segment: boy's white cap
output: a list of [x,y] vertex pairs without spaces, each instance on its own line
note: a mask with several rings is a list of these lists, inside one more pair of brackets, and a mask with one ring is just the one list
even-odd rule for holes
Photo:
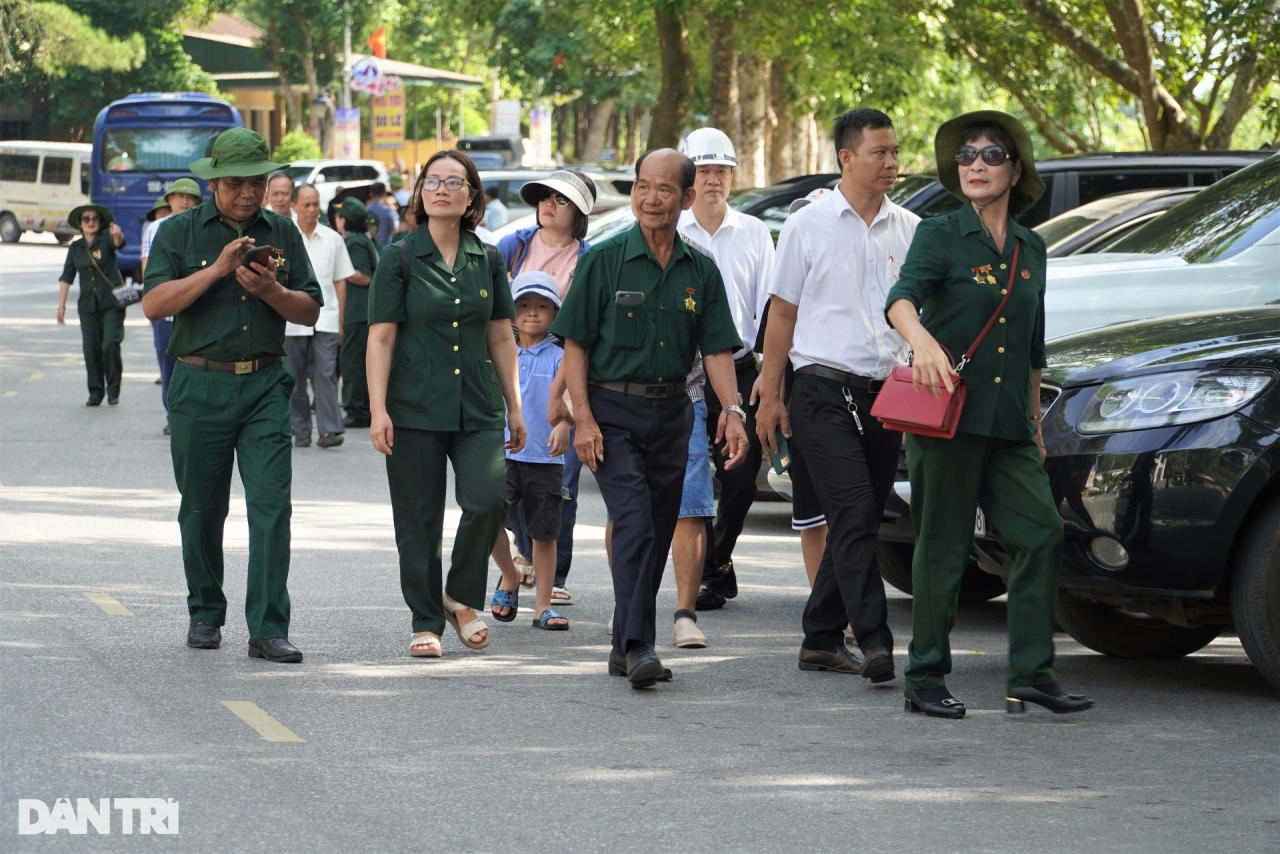
[[517,275],[511,283],[513,302],[518,302],[523,296],[532,295],[543,297],[553,304],[558,311],[561,307],[562,302],[555,279],[548,273],[541,271],[526,271]]
[[794,200],[790,203],[788,213],[794,213],[798,210],[817,200],[832,190],[825,188],[816,188],[805,196]]

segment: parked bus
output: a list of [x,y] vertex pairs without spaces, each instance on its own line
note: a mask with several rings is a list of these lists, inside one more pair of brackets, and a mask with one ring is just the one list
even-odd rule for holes
[[228,103],[200,92],[134,94],[109,105],[98,114],[93,133],[92,201],[109,209],[126,236],[126,245],[116,254],[121,272],[138,279],[139,273],[140,235],[145,216],[157,196],[171,187],[174,181],[189,174],[188,164],[209,154],[214,138],[225,129],[242,125],[240,114]]
[[24,231],[52,232],[60,242],[66,242],[77,233],[67,222],[68,212],[77,206],[89,203],[91,146],[87,144],[22,140],[18,141],[0,141],[0,240],[7,243],[17,242]]

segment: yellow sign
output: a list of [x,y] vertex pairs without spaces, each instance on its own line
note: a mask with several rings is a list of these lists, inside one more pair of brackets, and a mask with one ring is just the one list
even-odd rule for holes
[[405,92],[402,84],[372,98],[373,136],[373,148],[403,148],[405,140]]

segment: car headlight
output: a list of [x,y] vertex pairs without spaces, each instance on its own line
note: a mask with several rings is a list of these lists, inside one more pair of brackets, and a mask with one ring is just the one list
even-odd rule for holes
[[1222,369],[1223,370],[1171,372],[1108,382],[1096,392],[1086,407],[1077,425],[1079,433],[1094,434],[1156,428],[1205,421],[1235,412],[1257,397],[1273,381],[1273,374],[1265,371]]

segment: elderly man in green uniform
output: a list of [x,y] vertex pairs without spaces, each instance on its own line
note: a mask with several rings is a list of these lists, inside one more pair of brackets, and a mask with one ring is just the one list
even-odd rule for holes
[[[684,381],[700,349],[707,377],[723,408],[715,441],[726,440],[726,469],[738,465],[748,452],[744,412],[739,405],[732,354],[741,346],[715,260],[677,235],[679,217],[694,201],[695,164],[672,149],[659,149],[639,158],[630,202],[638,223],[630,231],[591,248],[577,264],[574,280],[551,331],[566,341],[563,369],[576,420],[575,453],[594,472],[613,523],[612,554],[615,606],[609,674],[627,676],[633,688],[648,688],[668,674],[654,652],[656,599],[679,511],[692,415]],[[554,407],[548,418],[556,423],[565,414]]]
[[251,129],[235,128],[218,135],[209,157],[190,164],[192,173],[208,181],[212,197],[201,205],[171,217],[155,237],[146,273],[143,305],[147,318],[176,317],[169,351],[177,360],[169,397],[172,428],[171,447],[175,476],[182,497],[179,516],[190,618],[187,645],[209,650],[219,647],[225,615],[222,542],[234,459],[238,462],[247,505],[250,534],[245,608],[249,631],[249,656],[280,662],[301,662],[302,654],[287,638],[291,608],[286,586],[290,558],[291,460],[288,402],[295,381],[283,363],[285,321],[312,326],[318,318],[322,297],[299,232],[292,222],[262,207],[269,173],[282,167],[270,161],[265,140]]
[[370,412],[365,361],[368,338],[368,313],[369,285],[377,268],[380,250],[367,233],[368,210],[358,198],[350,195],[334,206],[336,230],[343,236],[355,274],[347,278],[340,353],[340,372],[342,379],[342,404],[345,414],[344,427],[355,428],[370,426]]

